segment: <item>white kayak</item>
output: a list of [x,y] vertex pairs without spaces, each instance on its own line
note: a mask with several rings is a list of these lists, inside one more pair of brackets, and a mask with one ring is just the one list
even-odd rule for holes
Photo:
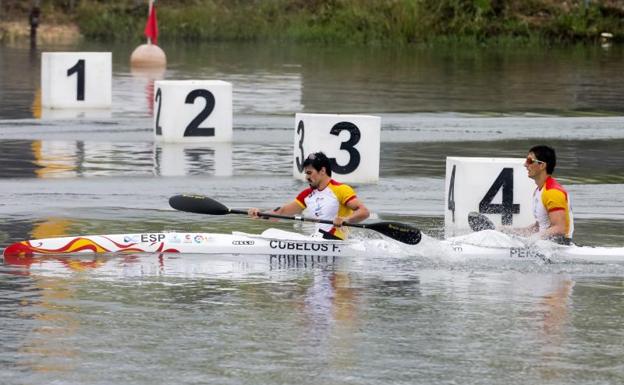
[[7,247],[3,253],[3,257],[25,255],[81,253],[177,253],[202,254],[237,254],[282,255],[339,256],[354,256],[362,253],[364,249],[359,241],[328,240],[276,229],[268,229],[259,235],[236,232],[229,234],[207,233],[184,233],[180,232],[92,235],[40,239],[17,242]]
[[199,254],[272,255],[339,256],[349,257],[367,255],[409,256],[434,258],[443,257],[463,259],[534,260],[549,262],[560,262],[605,263],[624,262],[624,247],[596,247],[569,245],[558,245],[548,241],[527,239],[503,234],[493,230],[485,230],[440,241],[429,237],[417,245],[408,245],[386,238],[381,239],[353,240],[346,241],[317,238],[277,229],[267,229],[261,234],[249,234],[235,231],[231,234],[207,233],[184,233],[180,232],[92,235],[41,239],[17,242],[7,247],[3,253],[4,257],[10,256],[15,257],[48,254],[103,253],[176,253]]
[[511,259],[526,259],[539,260],[549,263],[553,262],[608,263],[624,262],[624,247],[601,247],[570,245],[561,245],[545,240],[520,237],[506,234],[493,230],[484,230],[461,236],[449,238],[441,242],[447,247],[447,253],[457,257],[463,257],[467,259],[496,259],[500,260]]

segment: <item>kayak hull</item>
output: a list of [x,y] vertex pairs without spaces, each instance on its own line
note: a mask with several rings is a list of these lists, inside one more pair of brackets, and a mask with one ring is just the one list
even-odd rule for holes
[[511,259],[524,259],[541,260],[547,262],[592,262],[611,263],[624,262],[624,247],[601,247],[570,245],[561,245],[545,240],[519,237],[498,232],[494,230],[485,230],[462,236],[451,238],[440,242],[445,244],[452,255],[469,259],[486,259],[490,258],[502,260]]
[[237,232],[230,234],[200,233],[180,233],[176,232],[98,235],[50,238],[17,242],[7,247],[3,252],[3,256],[13,255],[57,254],[78,253],[179,253],[202,254],[240,254],[285,255],[344,256],[354,255],[358,251],[353,242],[334,240],[327,240],[304,236],[294,233],[272,229],[262,235],[255,235]]
[[430,238],[418,245],[407,245],[385,239],[351,241],[327,240],[275,229],[269,229],[259,235],[236,232],[229,234],[205,233],[183,233],[179,232],[93,235],[41,239],[17,242],[7,247],[2,254],[6,262],[8,256],[12,257],[53,254],[108,253],[167,253],[255,255],[286,256],[349,257],[367,255],[411,256],[433,257],[437,258],[446,257],[461,259],[534,260],[547,262],[614,263],[624,263],[624,247],[594,247],[570,245],[558,245],[545,241],[530,242],[526,240],[487,230],[469,235],[440,241]]
[[518,260],[525,259],[542,260],[546,262],[591,262],[612,263],[624,262],[624,248],[620,247],[610,247],[570,246],[556,246],[545,249],[531,246],[519,247],[486,247],[482,246],[442,241],[452,250],[451,253],[456,257],[468,259],[479,259]]

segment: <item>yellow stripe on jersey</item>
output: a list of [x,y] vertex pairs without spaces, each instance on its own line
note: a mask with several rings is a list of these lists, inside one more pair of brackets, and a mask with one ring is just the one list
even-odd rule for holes
[[342,217],[346,217],[352,214],[353,210],[348,207],[347,204],[348,202],[356,197],[356,193],[349,185],[343,184],[338,183],[332,180],[328,186],[334,193],[338,200],[340,204],[339,209],[338,216]]
[[552,212],[560,210],[565,210],[565,227],[566,237],[571,238],[573,229],[573,226],[571,218],[571,211],[567,192],[553,177],[548,177],[542,191],[541,198],[542,203],[547,212]]

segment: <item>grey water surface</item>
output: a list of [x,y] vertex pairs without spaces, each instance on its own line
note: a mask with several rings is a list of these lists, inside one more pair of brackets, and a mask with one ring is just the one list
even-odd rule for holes
[[[232,207],[274,207],[290,199],[305,185],[292,177],[294,112],[375,114],[382,117],[380,182],[354,186],[377,218],[411,223],[437,239],[443,236],[445,156],[523,157],[530,146],[546,142],[558,150],[557,176],[574,197],[577,243],[598,246],[624,246],[624,49],[620,46],[510,49],[309,47],[248,44],[163,45],[169,62],[165,73],[136,73],[129,68],[128,59],[134,45],[83,43],[76,46],[0,46],[0,249],[18,240],[66,235],[187,230],[213,232],[260,232],[270,226],[298,231],[292,223],[255,221],[240,216],[213,217],[177,212],[168,207],[168,197],[185,191],[206,194]],[[0,379],[2,384],[316,384],[320,383],[353,384],[621,384],[624,380],[624,264],[546,264],[535,261],[458,261],[433,248],[425,257],[387,254],[358,258],[294,259],[228,255],[75,255],[5,260],[0,267]],[[153,79],[218,79],[232,82],[234,91],[234,142],[227,145],[166,145],[154,143],[152,135]],[[110,111],[41,111],[38,98],[41,51],[113,51],[113,105]]]

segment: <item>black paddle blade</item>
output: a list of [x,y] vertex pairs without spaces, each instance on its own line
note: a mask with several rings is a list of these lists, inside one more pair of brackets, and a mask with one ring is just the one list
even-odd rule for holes
[[380,222],[378,223],[366,224],[365,227],[378,232],[388,237],[410,245],[417,245],[421,240],[421,230],[406,224],[394,222]]
[[230,210],[224,205],[208,197],[200,195],[175,195],[168,200],[171,207],[177,210],[201,214],[220,215],[229,214]]
[[490,230],[494,230],[495,226],[491,220],[484,215],[477,212],[470,212],[468,216],[468,221],[470,228],[474,231]]

